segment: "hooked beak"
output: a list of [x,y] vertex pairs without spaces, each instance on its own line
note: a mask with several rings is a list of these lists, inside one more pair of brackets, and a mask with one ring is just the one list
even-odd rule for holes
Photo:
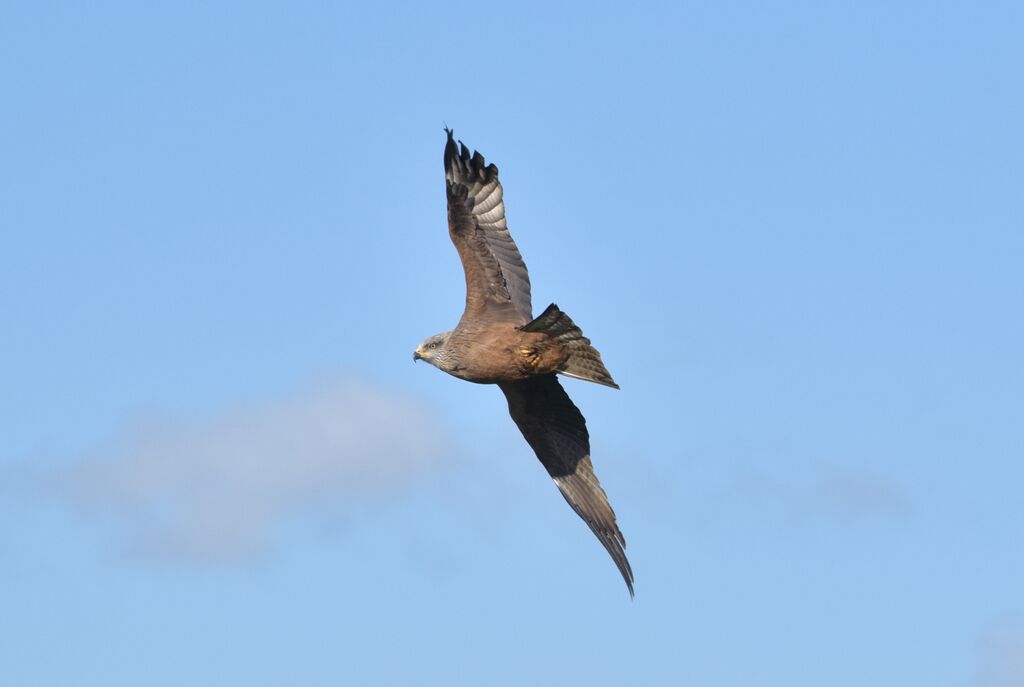
[[413,361],[415,362],[421,359],[423,359],[418,348],[414,353],[413,356]]

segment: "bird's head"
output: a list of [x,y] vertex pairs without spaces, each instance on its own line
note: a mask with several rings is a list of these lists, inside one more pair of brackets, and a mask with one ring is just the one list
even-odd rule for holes
[[446,345],[451,332],[444,332],[432,336],[428,338],[418,346],[413,355],[413,360],[423,360],[441,369],[445,369],[445,363],[447,359],[447,353]]

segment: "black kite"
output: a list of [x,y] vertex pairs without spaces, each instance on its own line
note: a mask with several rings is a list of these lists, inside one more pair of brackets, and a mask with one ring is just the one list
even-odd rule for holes
[[450,374],[472,382],[498,385],[506,396],[511,416],[571,507],[586,522],[610,554],[633,595],[633,575],[624,551],[625,541],[616,524],[615,515],[593,470],[585,419],[558,382],[557,373],[618,388],[602,362],[600,354],[568,316],[551,303],[537,319],[532,314],[530,283],[526,266],[508,230],[504,213],[503,192],[496,167],[454,140],[453,131],[446,129],[448,140],[443,154],[447,189],[449,234],[459,253],[465,273],[467,289],[465,310],[455,330],[428,337],[415,351],[414,360],[421,359]]

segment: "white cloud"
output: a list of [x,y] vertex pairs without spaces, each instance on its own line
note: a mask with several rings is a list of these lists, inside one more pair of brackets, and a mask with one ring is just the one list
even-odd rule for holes
[[231,560],[258,552],[272,539],[274,529],[289,517],[320,511],[343,513],[355,505],[390,495],[437,465],[442,444],[440,433],[422,403],[357,382],[341,380],[312,387],[288,397],[230,408],[204,419],[182,419],[159,414],[133,420],[114,436],[108,447],[62,468],[54,477],[59,494],[85,513],[106,515],[128,534],[131,548],[147,555],[209,561]]

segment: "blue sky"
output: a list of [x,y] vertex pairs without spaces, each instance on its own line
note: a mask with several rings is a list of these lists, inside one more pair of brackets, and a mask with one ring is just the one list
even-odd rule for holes
[[[343,7],[334,3],[142,6],[18,3],[0,9],[0,545],[0,683],[15,685],[491,684],[906,685],[1001,687],[1024,684],[1024,550],[1021,539],[1024,438],[1024,205],[1024,11],[1018,3],[724,3],[644,4],[631,8],[513,3]],[[465,287],[456,254],[445,233],[442,124],[501,167],[510,227],[531,271],[535,311],[556,300],[595,342],[622,391],[566,380],[591,429],[594,461],[627,538],[638,594],[632,603],[607,555],[563,502],[509,419],[498,390],[463,383],[410,360],[418,341],[457,322]]]

